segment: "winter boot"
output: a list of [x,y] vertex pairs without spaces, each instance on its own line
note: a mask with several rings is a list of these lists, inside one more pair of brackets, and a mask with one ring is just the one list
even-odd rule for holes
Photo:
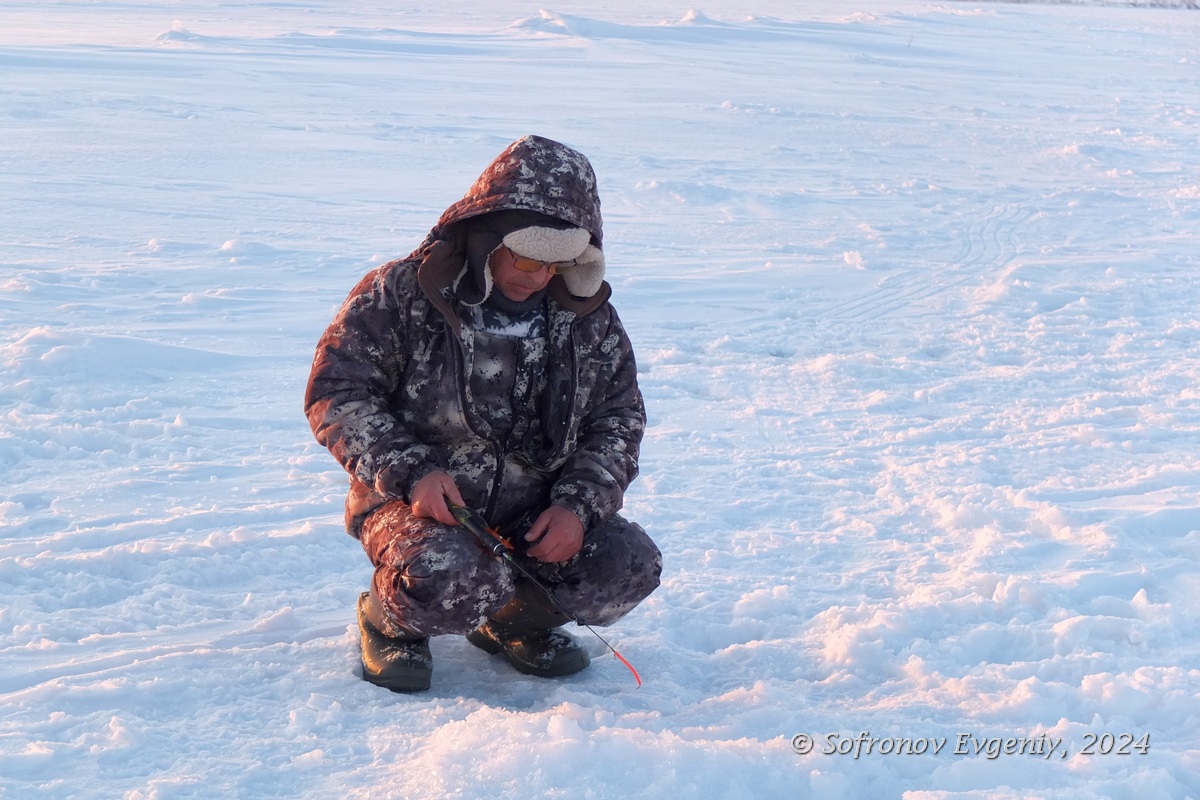
[[364,680],[395,692],[414,692],[426,690],[431,686],[432,660],[427,637],[409,633],[387,619],[377,599],[371,593],[365,592],[360,595],[358,606],[358,620],[361,632],[361,656]]
[[530,600],[518,590],[518,596],[481,626],[467,635],[467,641],[491,654],[503,653],[511,665],[520,672],[540,677],[558,677],[573,674],[587,667],[591,661],[588,652],[576,639],[557,628],[569,620],[565,615],[546,609],[544,605]]

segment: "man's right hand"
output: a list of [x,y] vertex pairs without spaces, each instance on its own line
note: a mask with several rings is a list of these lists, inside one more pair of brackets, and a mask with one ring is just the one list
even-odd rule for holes
[[412,490],[410,507],[414,516],[433,519],[444,524],[453,526],[459,524],[447,506],[447,500],[461,506],[465,504],[456,484],[451,476],[441,471],[434,471],[421,478]]

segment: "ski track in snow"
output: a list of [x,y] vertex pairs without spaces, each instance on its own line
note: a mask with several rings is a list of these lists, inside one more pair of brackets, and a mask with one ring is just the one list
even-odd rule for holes
[[[0,798],[375,797],[1186,798],[1200,796],[1200,566],[1199,160],[1196,149],[1200,16],[1181,10],[887,1],[814,3],[801,10],[728,0],[671,19],[631,4],[562,3],[542,11],[506,2],[460,11],[419,4],[75,2],[0,6],[0,448],[7,490],[0,498]],[[602,651],[585,674],[549,684],[518,675],[456,638],[434,639],[435,685],[426,696],[391,696],[359,680],[353,608],[369,565],[340,527],[345,477],[309,434],[300,406],[313,346],[345,293],[372,266],[407,252],[504,144],[530,131],[564,140],[589,154],[601,179],[611,283],[637,350],[651,423],[626,512],[648,528],[666,554],[663,588],[607,634],[641,671],[643,688]],[[941,755],[824,755],[825,735],[950,738]],[[949,755],[959,735],[1063,738],[1068,757]],[[1084,756],[1088,734],[1150,734],[1148,753]],[[817,753],[792,753],[793,734],[817,736]]]

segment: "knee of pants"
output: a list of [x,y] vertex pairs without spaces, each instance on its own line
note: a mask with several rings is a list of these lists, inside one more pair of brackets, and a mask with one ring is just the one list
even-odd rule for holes
[[428,635],[468,632],[476,627],[490,614],[507,604],[515,592],[515,585],[507,567],[468,539],[469,549],[459,546],[437,547],[428,542],[407,547],[389,564],[381,565],[376,572],[375,583],[377,592],[402,626],[413,632]]
[[639,602],[647,596],[659,586],[662,568],[662,555],[660,550],[642,527],[636,523],[627,521],[618,516],[614,518],[622,529],[618,538],[624,550],[623,557],[635,585],[641,587],[644,592],[638,599]]
[[628,613],[645,599],[659,586],[662,567],[662,554],[641,526],[618,517],[606,523],[597,533],[596,546],[591,558],[581,560],[579,566],[587,571],[573,576],[574,600],[581,622],[603,626],[610,625]]
[[661,552],[643,531],[644,542],[632,550],[630,562],[630,579],[624,600],[630,604],[630,609],[643,601],[659,587],[661,581],[662,563]]

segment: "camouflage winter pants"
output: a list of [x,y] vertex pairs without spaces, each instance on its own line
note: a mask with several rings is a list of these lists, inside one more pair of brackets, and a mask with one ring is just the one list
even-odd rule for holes
[[[409,631],[426,635],[467,634],[519,594],[552,610],[553,605],[508,564],[484,549],[475,537],[463,528],[447,526],[430,519],[414,517],[407,504],[394,500],[372,513],[365,522],[360,540],[375,569],[372,588],[388,616]],[[523,535],[536,513],[506,532],[517,548],[514,558],[545,585],[562,605],[574,612],[580,622],[598,626],[611,625],[634,608],[659,585],[662,555],[641,526],[615,515],[585,533],[583,548],[573,558],[558,564],[542,563],[523,555]]]

